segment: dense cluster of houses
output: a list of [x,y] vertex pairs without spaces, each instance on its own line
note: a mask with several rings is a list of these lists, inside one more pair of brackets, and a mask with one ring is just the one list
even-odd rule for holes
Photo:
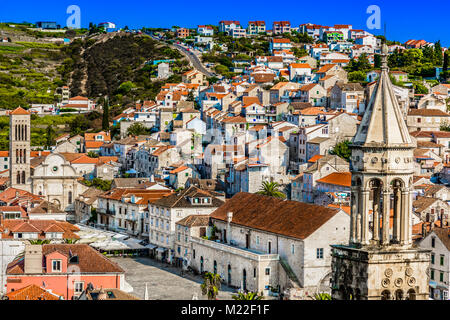
[[[219,31],[237,37],[268,32],[275,36],[270,43],[270,56],[254,56],[239,76],[210,84],[205,75],[196,70],[185,72],[180,83],[166,83],[153,101],[139,101],[112,119],[112,124],[120,126],[120,135],[114,139],[108,131],[73,136],[64,135],[56,139],[56,144],[46,153],[29,153],[30,174],[42,172],[29,191],[21,190],[8,176],[16,157],[2,151],[0,179],[0,242],[10,241],[7,250],[2,251],[2,280],[11,299],[27,286],[49,299],[88,296],[93,288],[122,289],[124,271],[87,245],[63,245],[64,239],[77,239],[77,229],[66,221],[72,221],[125,234],[145,241],[151,257],[198,273],[215,272],[229,286],[243,290],[282,294],[292,299],[304,299],[316,293],[329,290],[331,267],[330,245],[348,243],[352,186],[350,159],[334,149],[338,145],[343,146],[355,136],[373,93],[377,89],[380,72],[367,73],[368,85],[350,82],[344,66],[365,52],[373,63],[373,55],[381,51],[380,40],[366,31],[353,29],[351,25],[324,26],[305,24],[294,29],[288,21],[275,21],[270,32],[263,21],[251,21],[245,30],[238,21],[220,21]],[[414,152],[413,237],[417,244],[432,251],[430,294],[434,299],[448,299],[450,246],[448,228],[449,224],[450,132],[440,130],[449,121],[448,104],[450,84],[438,84],[425,95],[414,94],[414,90],[404,86],[391,86],[411,136],[418,144]],[[308,55],[298,58],[293,53],[293,43],[281,36],[294,30],[306,33],[322,43],[307,45]],[[265,182],[277,183],[287,200],[256,194]],[[90,110],[96,107],[87,97],[68,98],[63,108]],[[70,289],[60,276],[76,265],[86,279],[74,280]],[[47,183],[56,177],[64,180],[63,196],[59,199]],[[22,239],[48,239],[59,244],[23,245]],[[130,128],[137,123],[149,129],[146,135],[132,135]],[[427,45],[420,41],[409,41],[403,46],[390,47],[389,51]],[[391,76],[401,83],[408,83],[408,74],[392,71]],[[203,38],[214,33],[210,26],[198,26],[198,32]],[[61,162],[61,170],[70,174],[59,176],[57,165],[49,173],[52,161]],[[111,181],[106,192],[93,182]],[[178,38],[189,36],[189,29],[177,29]],[[43,276],[53,293],[41,288]],[[24,259],[14,258],[24,249]],[[30,116],[19,109],[18,116]],[[92,285],[88,293],[86,285],[89,281]]]

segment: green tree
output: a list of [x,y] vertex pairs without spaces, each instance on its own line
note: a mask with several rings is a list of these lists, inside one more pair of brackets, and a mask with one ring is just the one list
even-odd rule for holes
[[349,161],[351,156],[351,152],[350,147],[351,142],[348,140],[347,140],[337,144],[330,152],[330,154],[335,155],[336,155],[347,161]]
[[97,152],[91,151],[89,152],[88,152],[87,156],[91,158],[99,158],[99,154],[95,153]]
[[208,300],[215,300],[218,295],[220,288],[221,284],[221,280],[220,275],[207,272],[204,277],[204,282],[200,285],[202,292],[203,295],[207,296]]
[[48,125],[46,129],[46,141],[45,146],[48,150],[51,146],[55,145],[55,130],[54,130],[52,125]]
[[416,81],[412,83],[416,94],[428,94],[429,90],[420,82]]
[[448,71],[449,63],[449,54],[447,50],[444,55],[443,66],[443,70],[444,72]]
[[192,102],[196,100],[195,99],[192,91],[189,91],[189,92],[187,96],[187,99],[185,100],[190,101]]
[[146,135],[148,132],[147,128],[142,124],[138,122],[136,122],[128,128],[127,133],[128,135],[137,136],[142,135]]
[[440,40],[436,42],[434,46],[435,58],[435,63],[437,66],[441,66],[443,62],[442,46],[441,45]]
[[264,298],[263,294],[259,295],[257,292],[253,292],[243,293],[240,292],[236,295],[232,295],[232,299],[237,300],[263,300]]
[[354,71],[348,73],[348,80],[351,82],[362,82],[366,81],[366,73],[363,71]]
[[105,131],[109,130],[109,103],[108,98],[105,98],[105,100],[103,106],[102,124],[102,129]]
[[263,182],[261,187],[260,189],[256,194],[262,195],[269,196],[281,199],[285,199],[286,195],[279,189],[279,184],[275,182],[270,182],[267,181]]

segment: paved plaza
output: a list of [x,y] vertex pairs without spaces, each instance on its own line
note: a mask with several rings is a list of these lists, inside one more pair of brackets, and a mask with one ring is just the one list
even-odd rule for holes
[[[126,271],[125,278],[126,282],[134,288],[132,294],[142,299],[144,298],[145,288],[147,282],[149,300],[192,300],[195,294],[199,300],[204,300],[207,298],[202,296],[200,286],[202,279],[200,276],[195,276],[191,274],[180,276],[181,268],[176,268],[149,258],[127,258],[117,257],[109,259],[119,264]],[[231,296],[235,290],[222,285],[218,298],[221,300],[232,300]]]

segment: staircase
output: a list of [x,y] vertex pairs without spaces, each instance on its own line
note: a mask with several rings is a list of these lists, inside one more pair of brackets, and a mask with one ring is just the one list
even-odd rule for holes
[[300,283],[297,277],[289,265],[287,261],[280,257],[279,260],[280,263],[287,275],[293,286],[297,287],[295,286],[301,287]]

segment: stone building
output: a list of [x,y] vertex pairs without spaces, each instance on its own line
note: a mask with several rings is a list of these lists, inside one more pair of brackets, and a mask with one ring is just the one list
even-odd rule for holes
[[431,251],[430,282],[430,298],[437,300],[449,300],[450,282],[450,229],[448,228],[434,228],[420,243],[421,248],[432,250]]
[[32,193],[44,196],[44,199],[58,206],[65,211],[74,211],[74,200],[88,188],[79,182],[80,175],[76,170],[64,156],[60,154],[52,154],[35,160],[36,164],[33,170],[31,179],[32,181]]
[[270,197],[247,193],[239,193],[210,215],[212,228],[207,231],[210,240],[191,235],[192,251],[190,266],[200,272],[207,271],[219,274],[227,285],[245,290],[259,292],[277,288],[291,299],[305,298],[319,291],[329,291],[329,282],[331,271],[331,257],[329,244],[334,243],[345,243],[349,234],[348,224],[350,220],[349,215],[338,208],[330,208],[293,201],[286,201]]
[[[359,300],[428,300],[430,256],[429,250],[414,247],[412,241],[412,205],[414,160],[413,151],[417,146],[409,134],[389,78],[387,62],[387,46],[384,44],[382,52],[382,70],[365,114],[351,145],[352,154],[351,159],[352,185],[351,208],[350,240],[348,245],[332,245],[332,298],[342,300],[354,299]],[[390,224],[391,206],[393,214],[392,229]]]
[[170,195],[148,204],[149,220],[149,242],[158,247],[157,252],[157,258],[171,263],[175,253],[174,250],[175,237],[176,235],[175,224],[179,221],[190,215],[204,215],[209,214],[220,206],[225,202],[216,197],[216,192],[202,190],[194,186],[190,187],[175,194]]

